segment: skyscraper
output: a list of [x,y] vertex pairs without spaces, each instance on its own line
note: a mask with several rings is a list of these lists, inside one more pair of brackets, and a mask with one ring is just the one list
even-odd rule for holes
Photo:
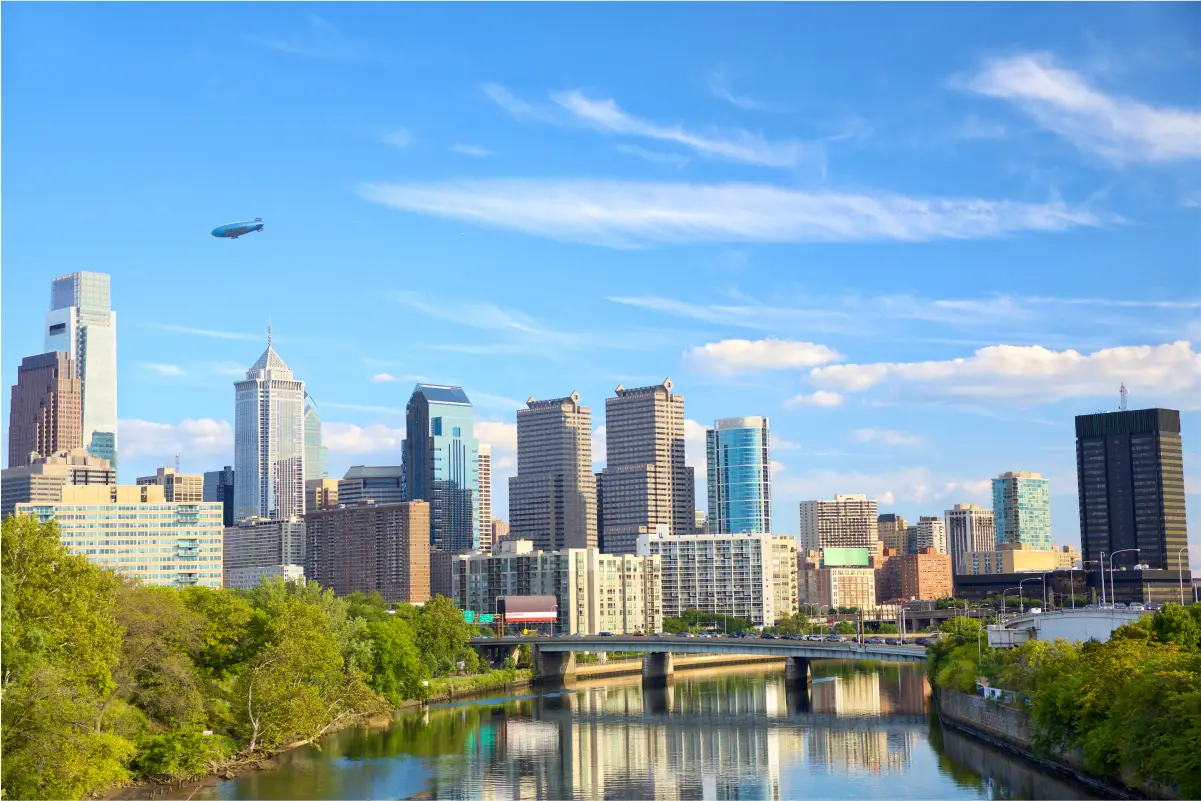
[[921,553],[931,548],[938,554],[948,554],[947,535],[943,519],[936,516],[921,516],[917,525],[914,552]]
[[204,478],[202,474],[185,474],[169,467],[160,467],[154,476],[139,477],[136,481],[136,485],[156,485],[164,487],[164,497],[167,502],[188,503],[199,503],[204,501]]
[[526,409],[517,410],[518,475],[509,478],[509,502],[511,534],[513,538],[531,540],[537,550],[552,551],[567,548],[597,548],[595,479],[592,470],[590,408],[579,404],[579,392],[574,392],[566,397],[540,401],[529,397]]
[[718,419],[706,433],[708,508],[708,528],[711,533],[771,533],[771,511],[769,425],[768,417],[756,417]]
[[800,503],[800,525],[798,538],[801,550],[805,552],[835,548],[840,549],[866,549],[869,555],[876,553],[876,543],[878,539],[877,501],[866,499],[864,494],[836,494],[835,500],[820,500],[804,501]]
[[429,503],[431,546],[436,549],[454,553],[479,549],[478,492],[478,445],[474,433],[474,409],[462,388],[455,386],[417,384],[407,405],[406,438],[402,449],[406,499],[410,501],[424,500]]
[[401,466],[366,466],[358,465],[350,468],[342,479],[337,482],[336,497],[337,505],[355,506],[365,501],[373,501],[377,504],[398,503],[405,501],[404,493],[403,470]]
[[298,380],[272,347],[269,325],[267,348],[247,373],[245,380],[236,382],[235,435],[235,520],[255,517],[286,520],[304,515],[304,463],[305,459],[304,418],[305,382]]
[[990,552],[996,550],[996,538],[993,514],[993,509],[984,509],[975,504],[956,504],[954,508],[945,511],[945,522],[949,552],[952,557],[952,569],[956,575],[970,572],[968,567],[971,561],[967,554],[978,552]]
[[234,471],[232,466],[226,466],[220,471],[206,471],[203,476],[202,498],[204,502],[218,502],[223,504],[223,523],[225,527],[232,526],[235,521],[235,513],[234,494],[235,486]]
[[304,415],[305,481],[327,478],[327,448],[323,446],[321,422],[315,401],[306,391],[305,396]]
[[45,350],[66,352],[74,361],[76,376],[80,379],[82,394],[82,425],[83,445],[92,454],[108,460],[113,468],[117,469],[117,402],[116,313],[111,309],[110,277],[105,273],[77,272],[52,279],[51,309],[45,316]]
[[695,494],[693,469],[685,465],[684,397],[672,392],[673,381],[666,379],[659,385],[628,389],[620,385],[616,389],[616,397],[606,399],[606,467],[603,472],[605,552],[615,554],[634,553],[639,535],[655,533],[657,525],[667,525],[672,536],[685,536],[695,534]]
[[53,351],[23,359],[18,371],[17,383],[12,387],[10,407],[8,468],[29,465],[31,453],[44,458],[61,451],[82,448],[82,383],[75,373],[75,361],[63,352]]
[[878,516],[878,539],[883,542],[885,547],[892,549],[899,555],[905,555],[908,551],[907,523],[903,516],[893,513],[886,513]]
[[1187,570],[1187,541],[1180,411],[1157,408],[1076,416],[1077,454],[1081,537],[1084,561],[1129,548],[1139,548],[1139,552],[1120,553],[1112,559],[1114,566],[1142,563],[1153,569]]
[[491,553],[493,548],[492,519],[492,456],[490,444],[480,443],[478,447],[479,522],[479,551],[486,553]]
[[997,545],[1022,542],[1031,550],[1051,550],[1051,534],[1049,481],[1038,473],[1028,472],[1007,472],[992,480],[994,521]]

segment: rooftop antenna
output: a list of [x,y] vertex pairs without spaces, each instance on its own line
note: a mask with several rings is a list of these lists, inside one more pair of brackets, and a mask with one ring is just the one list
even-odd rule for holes
[[267,329],[267,345],[269,349],[272,344],[272,330],[271,323],[269,318]]
[[175,456],[175,471],[178,473],[180,470],[180,455],[177,453]]
[[1119,411],[1124,412],[1128,410],[1127,398],[1128,394],[1127,389],[1123,381],[1120,386],[1120,402]]

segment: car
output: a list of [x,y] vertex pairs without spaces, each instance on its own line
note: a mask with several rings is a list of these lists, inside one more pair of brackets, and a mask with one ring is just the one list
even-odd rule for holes
[[761,639],[779,639],[779,635],[772,632],[763,632],[760,636]]
[[1113,609],[1126,609],[1127,605],[1122,602],[1118,602],[1113,604]]
[[610,637],[615,636],[613,632],[602,631],[601,633],[600,631],[598,636],[606,637]]
[[691,638],[695,636],[695,635],[689,632],[678,632],[675,636],[680,637]]
[[1091,604],[1087,604],[1084,608],[1086,610],[1094,610],[1098,609],[1098,605],[1094,603],[1089,603]]
[[1146,607],[1143,603],[1137,602],[1133,602],[1128,605],[1127,609],[1134,611],[1145,611]]
[[632,636],[638,637],[642,637],[647,636],[645,632],[637,631],[632,633]]
[[825,637],[825,641],[830,642],[841,642],[842,638],[838,635],[834,634],[830,634]]
[[870,637],[865,640],[865,644],[885,644],[884,638],[880,637]]
[[713,635],[709,633],[701,633],[695,636],[702,638],[712,638]]

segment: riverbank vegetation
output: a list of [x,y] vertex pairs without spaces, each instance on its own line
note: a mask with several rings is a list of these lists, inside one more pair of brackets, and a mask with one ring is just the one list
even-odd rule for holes
[[929,674],[934,685],[974,693],[977,676],[1014,693],[1014,702],[1028,712],[1035,749],[1043,755],[1079,755],[1089,771],[1130,784],[1162,785],[1183,798],[1201,798],[1201,670],[1201,604],[1185,608],[1171,603],[1162,610],[1116,630],[1108,642],[1028,641],[1010,650],[988,650],[977,621],[963,618],[944,622],[940,641],[929,649]]
[[439,596],[420,608],[402,604],[390,608],[378,595],[337,597],[313,582],[302,586],[277,580],[250,591],[153,587],[120,577],[65,551],[54,523],[40,524],[26,516],[3,520],[0,584],[3,598],[1,748],[3,798],[71,798],[152,777],[185,777],[209,772],[236,759],[270,754],[309,741],[349,723],[430,695],[428,683],[453,673],[468,675],[489,671],[467,642],[475,631],[452,602]]
[[670,634],[689,632],[697,633],[703,631],[719,631],[731,634],[753,629],[752,623],[748,619],[708,613],[703,613],[696,609],[686,609],[679,618],[663,618],[663,632]]

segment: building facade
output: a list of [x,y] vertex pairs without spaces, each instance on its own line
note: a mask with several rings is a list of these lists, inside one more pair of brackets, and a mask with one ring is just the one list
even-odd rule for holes
[[598,549],[567,549],[551,552],[536,550],[530,540],[510,539],[501,543],[497,554],[456,555],[453,577],[455,599],[461,608],[486,614],[496,612],[498,597],[515,595],[554,595],[558,601],[558,619],[554,628],[560,634],[645,633],[661,631],[663,618],[660,561],[657,557],[601,554]]
[[655,532],[658,526],[667,525],[669,533],[681,536],[695,533],[695,491],[693,469],[685,465],[684,397],[674,393],[672,380],[666,379],[659,385],[629,389],[619,385],[613,398],[606,398],[606,466],[603,470],[605,553],[635,553],[639,536]]
[[304,516],[304,483],[305,469],[304,410],[305,382],[298,380],[272,347],[269,326],[267,348],[247,373],[245,380],[236,382],[235,429],[235,520],[254,517],[280,519],[289,519]]
[[517,475],[509,479],[509,521],[512,538],[533,541],[535,550],[552,551],[574,548],[597,548],[595,481],[592,466],[590,408],[580,404],[579,392],[574,392],[566,397],[540,401],[529,398],[525,409],[517,410]]
[[203,502],[215,502],[223,504],[223,525],[227,527],[235,524],[235,504],[234,500],[235,480],[233,466],[225,466],[221,471],[206,471],[203,475],[202,498]]
[[474,409],[461,387],[417,383],[408,403],[406,415],[406,439],[403,446],[403,461],[406,499],[410,501],[424,500],[430,505],[431,525],[431,546],[439,550],[454,552],[474,551],[479,549],[478,444],[474,434]]
[[45,457],[55,453],[81,448],[83,441],[82,416],[82,383],[75,373],[75,362],[67,353],[53,351],[23,359],[18,369],[18,379],[11,392],[8,438],[8,467],[20,467],[30,463],[31,456]]
[[1112,565],[1130,567],[1139,562],[1153,569],[1188,571],[1186,514],[1180,412],[1166,409],[1141,410],[1076,416],[1078,483],[1081,537],[1084,560],[1099,560],[1104,555],[1138,547],[1139,552],[1116,553]]
[[13,514],[18,503],[30,503],[41,506],[61,503],[63,486],[110,486],[116,484],[116,472],[106,460],[92,455],[82,447],[34,459],[26,466],[3,469],[0,484],[0,521]]
[[129,486],[93,486],[63,486],[61,502],[54,504],[17,504],[16,514],[33,514],[41,522],[56,521],[63,544],[71,554],[83,555],[94,564],[152,585],[176,587],[197,586],[221,588],[223,572],[221,506],[213,503],[169,503],[165,501],[162,487],[155,485]]
[[1079,566],[1081,561],[1081,554],[1073,546],[1060,546],[1047,551],[1029,549],[1022,543],[1011,543],[994,550],[971,552],[966,555],[966,568],[962,573],[974,575],[1048,571],[1053,570],[1070,570]]
[[305,580],[303,568],[299,565],[283,564],[264,567],[239,568],[225,571],[224,586],[228,589],[250,590],[276,578],[303,585]]
[[305,485],[305,506],[306,512],[320,511],[339,508],[339,480],[326,478],[306,480]]
[[662,564],[663,617],[679,617],[686,609],[696,609],[704,613],[739,617],[749,620],[756,626],[773,626],[778,616],[773,575],[774,552],[772,535],[726,534],[672,536],[664,523],[656,533],[640,535],[636,544],[638,556],[660,556]]
[[204,501],[204,478],[202,474],[187,474],[177,472],[174,468],[162,467],[156,471],[156,475],[136,478],[136,485],[158,485],[163,487],[165,500],[169,502],[196,503]]
[[108,461],[117,470],[117,370],[116,315],[111,306],[110,276],[101,273],[77,272],[52,279],[50,311],[45,315],[45,351],[58,351],[68,354],[74,362],[75,374],[81,382],[82,402],[82,445],[92,454]]
[[997,545],[1022,542],[1034,550],[1050,550],[1052,546],[1049,481],[1038,473],[1028,472],[1007,472],[992,480],[994,521]]
[[771,496],[769,419],[765,416],[718,419],[706,432],[707,482],[708,496],[708,532],[717,534],[738,533],[765,534],[771,531]]
[[306,576],[341,595],[357,592],[369,594],[378,590],[387,602],[425,603],[430,597],[430,505],[423,500],[394,504],[377,505],[369,502],[359,506],[310,513],[306,517]]
[[878,539],[883,543],[885,548],[894,550],[898,554],[905,554],[908,550],[908,524],[903,516],[895,513],[879,514],[877,519],[878,533]]
[[485,553],[492,553],[493,545],[492,525],[493,521],[492,502],[492,454],[491,445],[486,443],[478,443],[478,476],[479,540],[478,550]]
[[908,600],[936,600],[953,597],[953,578],[950,555],[937,552],[929,547],[913,554],[907,554],[889,562],[890,567],[895,561],[900,576],[901,596]]
[[920,552],[927,548],[933,548],[936,552],[944,554],[949,553],[945,525],[942,518],[934,516],[921,516],[916,527],[914,552]]
[[804,551],[819,550],[831,547],[865,548],[874,553],[879,538],[878,527],[877,502],[861,494],[839,494],[832,500],[820,500],[804,501],[800,503],[800,524],[799,545]]
[[992,509],[984,509],[975,504],[956,504],[953,509],[945,511],[945,525],[947,534],[948,550],[952,557],[952,566],[955,574],[967,572],[968,554],[983,551],[993,551],[996,547],[996,536]]
[[803,603],[814,607],[871,609],[877,605],[876,592],[876,573],[871,568],[855,567],[842,567],[810,566],[801,571],[804,594]]
[[404,501],[404,472],[402,466],[366,466],[358,465],[350,468],[342,479],[338,481],[335,497],[335,506],[357,506],[366,501],[372,501],[380,505],[385,504],[400,503]]
[[798,563],[798,546],[796,538],[790,535],[772,535],[772,582],[774,599],[773,603],[777,619],[785,614],[794,614],[799,610],[800,594]]
[[315,400],[306,392],[304,396],[304,415],[303,419],[305,459],[305,470],[304,477],[305,481],[321,479],[328,477],[327,466],[327,457],[328,449],[323,445],[321,421]]
[[[300,519],[282,520],[253,518],[240,521],[234,526],[225,528],[223,553],[225,570],[226,588],[234,588],[234,584],[230,583],[235,571],[293,565],[303,570],[306,560],[306,522]],[[237,581],[244,581],[244,574],[239,573]]]

